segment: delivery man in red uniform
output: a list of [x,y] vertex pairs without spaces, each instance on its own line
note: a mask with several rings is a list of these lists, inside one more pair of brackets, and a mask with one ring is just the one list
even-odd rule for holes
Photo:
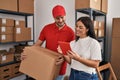
[[[69,42],[73,40],[74,40],[74,36],[75,38],[73,30],[65,23],[66,16],[66,12],[63,6],[59,5],[56,5],[53,9],[52,11],[53,17],[55,21],[55,22],[49,24],[45,26],[44,27],[40,33],[39,37],[37,41],[34,45],[35,46],[41,46],[44,41],[46,41],[46,46],[45,46],[46,48],[54,51],[57,52],[58,44],[59,41]],[[61,69],[59,75],[55,80],[62,80],[64,79],[64,75],[66,72],[67,63],[65,62],[63,58],[60,57],[58,60],[59,61],[55,63],[58,64],[62,64]]]

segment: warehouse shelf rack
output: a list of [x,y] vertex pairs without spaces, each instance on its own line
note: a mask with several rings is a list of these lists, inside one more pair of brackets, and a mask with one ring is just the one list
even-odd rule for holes
[[[2,14],[10,14],[10,15],[24,16],[25,17],[25,22],[26,23],[25,26],[27,26],[28,24],[27,22],[28,22],[28,16],[32,16],[33,17],[33,27],[32,27],[33,30],[32,31],[33,31],[32,35],[33,34],[33,40],[30,40],[30,41],[22,41],[22,42],[30,42],[33,41],[33,44],[36,41],[34,39],[35,36],[34,36],[34,14],[31,14],[31,13],[22,13],[22,12],[8,11],[8,10],[3,10],[3,9],[0,9],[0,13],[2,13]],[[5,43],[0,43],[0,44],[5,44]],[[17,43],[17,42],[13,42],[13,43]],[[9,42],[7,42],[7,45]],[[11,41],[10,43],[12,43]],[[19,43],[19,42],[18,42]]]

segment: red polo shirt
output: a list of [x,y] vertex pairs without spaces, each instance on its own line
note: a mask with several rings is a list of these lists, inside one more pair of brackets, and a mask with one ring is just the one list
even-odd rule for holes
[[[62,41],[69,42],[73,40],[74,40],[74,36],[75,38],[73,30],[69,27],[66,25],[61,29],[59,31],[59,29],[56,25],[55,23],[51,23],[53,24],[46,25],[41,32],[39,38],[41,41],[46,41],[46,48],[48,48],[49,49],[57,52],[58,42],[58,41]],[[66,65],[67,67],[66,62],[64,62],[61,67],[60,74],[61,75],[65,74],[66,70]]]

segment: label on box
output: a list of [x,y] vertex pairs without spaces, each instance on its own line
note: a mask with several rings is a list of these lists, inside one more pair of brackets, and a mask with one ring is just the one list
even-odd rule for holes
[[2,40],[6,40],[6,35],[2,35]]
[[2,27],[1,32],[6,32],[6,27]]
[[102,25],[100,21],[99,23],[99,27],[103,26]]
[[15,21],[15,25],[19,25],[19,21]]
[[21,33],[21,28],[16,28],[16,33],[19,34]]
[[96,26],[96,21],[94,21],[94,26]]
[[6,59],[6,55],[3,55],[2,57],[2,61],[5,61]]
[[2,24],[6,24],[6,19],[2,19]]
[[100,29],[99,31],[99,36],[101,36],[102,35],[102,31]]

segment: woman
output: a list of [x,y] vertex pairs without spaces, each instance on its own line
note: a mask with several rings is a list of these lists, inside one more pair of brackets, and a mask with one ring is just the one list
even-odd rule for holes
[[[70,44],[72,51],[69,50],[67,53],[67,55],[64,55],[65,60],[70,64],[71,64],[71,71],[70,75],[69,80],[98,80],[98,77],[96,73],[96,69],[95,69],[99,64],[101,60],[101,48],[99,42],[96,40],[94,30],[93,24],[90,18],[88,17],[82,17],[77,20],[75,29],[76,39],[70,43]],[[61,50],[59,46],[57,51],[61,53]]]

